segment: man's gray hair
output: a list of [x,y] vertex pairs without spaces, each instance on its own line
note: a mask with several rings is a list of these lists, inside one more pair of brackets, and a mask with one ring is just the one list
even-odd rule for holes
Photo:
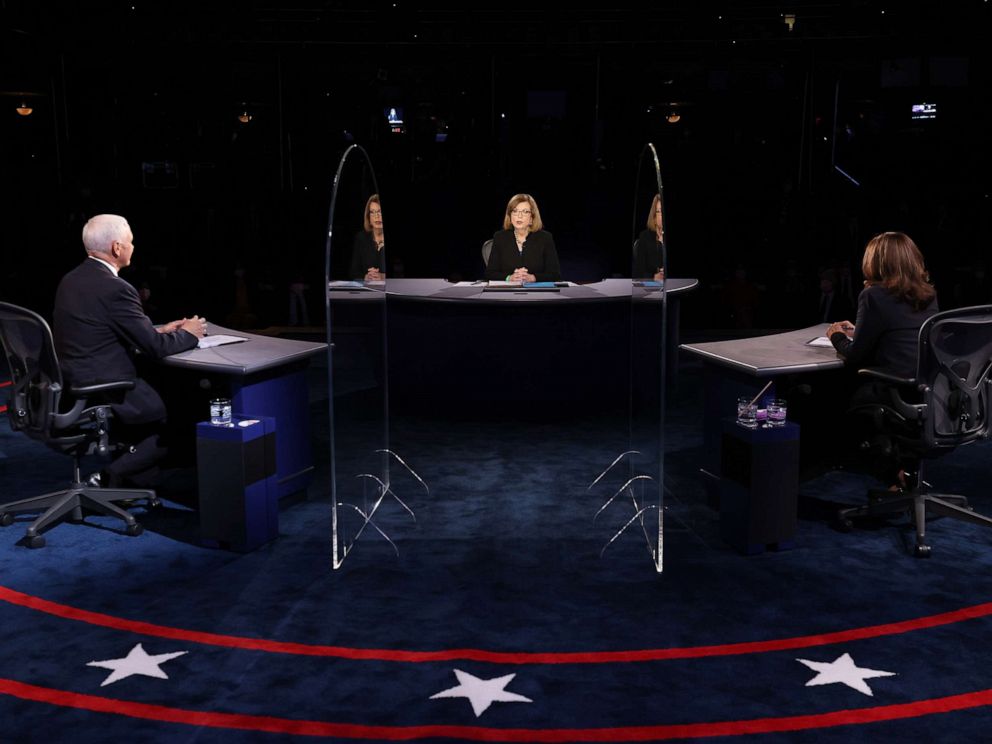
[[82,230],[82,239],[85,249],[88,254],[94,253],[104,255],[110,254],[113,242],[118,241],[124,242],[127,238],[130,228],[126,219],[118,215],[102,214],[93,217],[87,221]]

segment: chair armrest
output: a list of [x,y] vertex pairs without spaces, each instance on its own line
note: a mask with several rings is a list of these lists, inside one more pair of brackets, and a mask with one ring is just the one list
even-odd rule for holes
[[85,396],[96,393],[117,390],[132,390],[135,386],[135,381],[131,380],[118,381],[82,386],[73,386],[69,388],[69,393],[75,397]]
[[863,376],[870,377],[875,379],[904,387],[911,387],[917,389],[919,387],[916,378],[902,378],[876,369],[868,368],[863,368],[858,370],[858,374]]

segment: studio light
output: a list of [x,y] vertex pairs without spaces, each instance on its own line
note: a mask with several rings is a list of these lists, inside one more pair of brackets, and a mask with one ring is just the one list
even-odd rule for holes
[[33,108],[25,101],[21,101],[20,105],[16,106],[16,112],[21,116],[30,116],[33,112]]

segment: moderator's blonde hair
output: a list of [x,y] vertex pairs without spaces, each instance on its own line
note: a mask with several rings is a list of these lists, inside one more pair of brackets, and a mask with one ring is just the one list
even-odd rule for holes
[[517,205],[526,202],[532,213],[532,222],[529,228],[530,233],[543,229],[543,224],[537,204],[533,197],[528,194],[515,194],[509,201],[506,208],[503,224],[503,229],[511,229],[512,225],[510,214]]
[[[658,229],[658,221],[656,218],[656,208],[660,202],[660,194],[655,194],[650,209],[647,221],[647,228],[651,231],[656,233]],[[664,232],[664,225],[662,221],[662,232]]]
[[364,211],[364,230],[367,232],[372,232],[373,228],[370,219],[370,212],[371,206],[374,202],[379,205],[380,211],[382,208],[381,202],[377,193],[373,193],[367,201]]

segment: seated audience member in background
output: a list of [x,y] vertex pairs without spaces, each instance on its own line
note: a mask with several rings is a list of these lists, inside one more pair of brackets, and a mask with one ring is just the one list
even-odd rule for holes
[[363,231],[356,234],[353,244],[350,273],[351,279],[359,281],[381,281],[386,279],[383,222],[381,205],[377,194],[373,194],[367,201],[364,212]]
[[134,249],[132,232],[125,218],[115,215],[96,215],[83,226],[82,238],[87,258],[63,278],[57,289],[54,312],[54,341],[66,384],[82,386],[125,379],[136,380],[132,390],[107,393],[102,400],[111,404],[115,436],[132,446],[92,479],[90,484],[118,488],[125,479],[137,478],[146,484],[167,451],[162,436],[166,413],[164,401],[149,384],[137,376],[134,358],[136,351],[156,359],[194,348],[206,331],[206,321],[196,316],[174,321],[156,328],[143,311],[139,294],[131,284],[117,276],[119,271],[130,264]]
[[[827,334],[837,351],[844,359],[847,367],[858,368],[871,367],[902,378],[912,378],[916,375],[919,329],[926,320],[938,312],[936,293],[930,282],[921,251],[908,236],[899,232],[887,232],[875,236],[867,244],[862,262],[864,288],[859,296],[855,324],[847,320],[830,324]],[[880,381],[869,381],[857,388],[851,400],[852,407],[869,406],[874,403],[885,403],[890,400],[889,385]],[[899,470],[897,460],[884,455],[875,473],[896,487],[903,485],[903,473]]]
[[632,278],[637,279],[651,279],[661,282],[664,278],[663,253],[664,233],[661,201],[658,195],[655,195],[648,216],[646,229],[640,233],[635,244],[634,250]]
[[561,273],[559,261],[552,235],[543,229],[543,223],[535,200],[528,194],[517,194],[510,199],[506,208],[503,225],[504,229],[496,232],[493,237],[493,244],[486,272],[486,279],[527,282],[561,281]]
[[852,309],[846,298],[839,290],[839,284],[836,271],[832,269],[825,269],[820,272],[819,290],[820,288],[819,307],[816,322],[820,323],[825,322],[829,323],[848,316]]

